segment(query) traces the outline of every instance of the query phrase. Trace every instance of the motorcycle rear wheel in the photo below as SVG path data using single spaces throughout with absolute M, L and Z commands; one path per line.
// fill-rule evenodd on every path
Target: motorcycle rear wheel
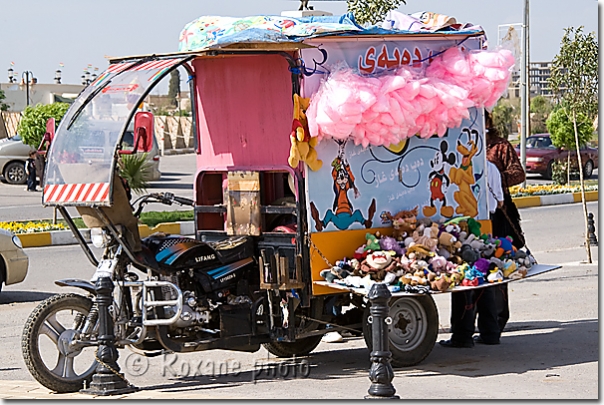
M 293 342 L 278 342 L 262 343 L 263 347 L 272 354 L 278 357 L 287 358 L 297 356 L 304 356 L 310 354 L 320 343 L 323 335 L 319 335 L 300 339 Z M 311 306 L 308 311 L 310 317 L 316 319 L 322 319 L 323 303 L 323 299 L 315 299 L 311 301 Z M 322 328 L 321 324 L 312 320 L 302 328 L 302 332 L 310 331 Z
M 304 356 L 309 354 L 318 346 L 321 341 L 322 335 L 318 335 L 296 340 L 295 342 L 278 342 L 264 343 L 263 345 L 267 351 L 278 357 L 287 358 L 295 356 Z
M 60 393 L 75 392 L 83 388 L 84 380 L 88 386 L 97 365 L 94 354 L 97 348 L 91 347 L 77 349 L 69 348 L 68 344 L 76 332 L 80 332 L 84 322 L 78 322 L 78 326 L 73 324 L 78 314 L 82 314 L 84 320 L 90 311 L 92 304 L 92 300 L 76 294 L 68 293 L 53 296 L 43 301 L 36 307 L 27 320 L 23 331 L 21 344 L 24 361 L 30 373 L 39 383 L 53 391 Z M 54 348 L 56 363 L 52 362 Z M 79 360 L 76 366 L 75 359 Z

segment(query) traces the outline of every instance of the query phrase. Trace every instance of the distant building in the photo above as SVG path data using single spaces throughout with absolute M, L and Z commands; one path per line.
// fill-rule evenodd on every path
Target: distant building
M 77 96 L 86 86 L 82 85 L 62 84 L 44 84 L 35 82 L 29 84 L 29 105 L 34 106 L 38 104 L 50 104 L 54 102 L 72 102 Z M 0 88 L 4 93 L 6 98 L 2 101 L 9 106 L 9 111 L 16 112 L 22 112 L 25 108 L 27 104 L 27 95 L 28 85 L 19 83 L 0 83 Z
M 549 86 L 548 80 L 551 75 L 552 62 L 531 62 L 529 70 L 529 83 L 530 95 L 531 97 L 539 95 L 544 96 L 549 98 L 553 97 L 552 91 Z M 512 78 L 508 90 L 509 98 L 520 98 L 520 81 L 521 71 L 512 71 Z

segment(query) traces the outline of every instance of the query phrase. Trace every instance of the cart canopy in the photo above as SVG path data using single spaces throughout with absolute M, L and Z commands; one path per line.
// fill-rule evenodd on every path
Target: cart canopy
M 43 200 L 43 205 L 55 205 L 86 206 L 95 205 L 110 206 L 113 174 L 122 138 L 128 124 L 136 112 L 143 99 L 157 82 L 180 64 L 187 60 L 186 56 L 167 58 L 147 58 L 112 64 L 89 86 L 79 95 L 62 120 L 50 149 L 45 177 Z

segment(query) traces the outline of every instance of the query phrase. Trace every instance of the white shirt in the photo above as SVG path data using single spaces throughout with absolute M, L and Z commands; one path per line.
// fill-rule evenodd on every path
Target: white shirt
M 496 210 L 498 201 L 504 201 L 503 192 L 501 182 L 501 176 L 499 171 L 495 165 L 489 161 L 487 161 L 487 181 L 489 189 L 487 193 L 487 198 L 488 208 L 491 213 L 494 213 Z

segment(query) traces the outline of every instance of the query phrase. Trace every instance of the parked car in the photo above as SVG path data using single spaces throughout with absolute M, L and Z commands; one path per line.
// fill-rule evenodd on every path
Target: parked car
M 0 291 L 2 288 L 2 284 L 9 285 L 18 283 L 23 281 L 27 275 L 29 260 L 27 255 L 23 250 L 19 237 L 8 231 L 0 228 Z
M 555 147 L 548 133 L 536 134 L 527 138 L 526 147 L 526 173 L 537 173 L 548 179 L 552 178 L 552 165 L 555 160 L 560 160 L 567 161 L 569 152 L 566 148 Z M 598 149 L 592 148 L 586 145 L 580 148 L 583 167 L 584 177 L 587 178 L 591 177 L 594 169 L 598 168 Z M 578 163 L 575 149 L 570 150 L 571 162 L 571 167 L 578 168 Z M 520 157 L 520 146 L 516 145 L 516 152 Z
M 148 152 L 146 157 L 148 162 L 150 163 L 150 169 L 151 174 L 150 179 L 152 181 L 156 181 L 160 179 L 161 173 L 159 169 L 160 159 L 160 152 L 158 143 L 154 135 L 152 138 L 152 149 Z M 122 142 L 123 146 L 127 148 L 132 149 L 134 136 L 133 130 L 127 130 L 124 135 Z
M 5 181 L 10 184 L 26 184 L 27 178 L 25 171 L 25 161 L 27 160 L 29 152 L 36 149 L 28 145 L 24 144 L 20 136 L 18 134 L 12 137 L 0 140 L 0 172 L 4 177 Z

